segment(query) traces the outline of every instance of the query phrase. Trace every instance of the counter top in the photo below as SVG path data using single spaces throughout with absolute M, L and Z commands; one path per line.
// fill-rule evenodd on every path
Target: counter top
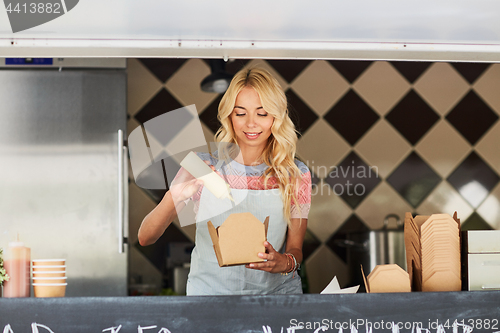
M 190 296 L 110 297 L 22 298 L 0 298 L 0 331 L 11 333 L 24 332 L 69 332 L 73 333 L 108 332 L 114 333 L 145 332 L 266 332 L 357 332 L 377 332 L 399 332 L 418 333 L 417 326 L 430 330 L 425 333 L 452 333 L 454 321 L 458 333 L 483 332 L 495 333 L 500 332 L 500 291 L 476 292 L 465 292 L 367 294 L 321 295 L 317 294 L 258 296 Z

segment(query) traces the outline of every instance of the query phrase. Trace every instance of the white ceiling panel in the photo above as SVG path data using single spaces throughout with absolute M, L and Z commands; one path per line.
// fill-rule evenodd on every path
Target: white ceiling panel
M 343 1 L 313 0 L 309 1 L 283 0 L 266 1 L 218 0 L 207 1 L 111 0 L 80 0 L 75 7 L 56 19 L 30 29 L 13 33 L 5 7 L 0 5 L 0 56 L 101 56 L 118 57 L 153 56 L 183 57 L 282 58 L 334 59 L 386 59 L 449 61 L 500 61 L 500 2 L 496 0 L 409 0 L 357 0 Z

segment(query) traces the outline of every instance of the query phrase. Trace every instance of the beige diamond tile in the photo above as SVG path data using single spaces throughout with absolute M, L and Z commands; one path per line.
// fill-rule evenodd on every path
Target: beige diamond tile
M 480 206 L 477 211 L 484 219 L 484 220 L 490 224 L 490 226 L 497 230 L 500 230 L 500 185 L 499 183 L 491 193 Z
M 329 283 L 334 276 L 337 276 L 337 278 L 341 287 L 345 286 L 348 281 L 348 268 L 346 264 L 325 245 L 321 245 L 306 261 L 305 267 L 309 285 L 309 293 L 320 293 Z
M 477 79 L 473 86 L 473 88 L 482 99 L 494 110 L 500 115 L 500 95 L 499 91 L 500 83 L 500 64 L 493 64 Z
M 195 104 L 198 112 L 199 113 L 205 109 L 219 95 L 216 93 L 209 93 L 202 91 L 200 85 L 203 79 L 210 74 L 210 67 L 201 59 L 190 59 L 183 64 L 165 84 L 165 88 L 185 106 Z
M 405 212 L 411 212 L 412 208 L 394 189 L 385 182 L 381 182 L 361 203 L 357 208 L 355 212 L 371 230 L 375 230 L 383 228 L 385 217 L 389 214 L 397 214 L 403 222 Z
M 127 103 L 128 113 L 130 116 L 134 116 L 153 96 L 155 96 L 162 87 L 162 83 L 137 59 L 127 59 Z
M 451 215 L 457 210 L 458 217 L 463 222 L 473 213 L 473 209 L 462 197 L 448 182 L 443 180 L 425 200 L 421 204 L 415 211 L 420 215 L 429 215 L 437 213 L 445 213 Z
M 326 177 L 330 169 L 338 163 L 350 150 L 350 146 L 331 126 L 322 119 L 318 119 L 311 127 L 301 138 L 298 142 L 297 147 L 297 154 L 301 156 L 312 172 L 320 178 Z
M 196 147 L 207 146 L 207 142 L 201 126 L 202 122 L 201 122 L 195 109 L 191 105 L 186 107 L 185 107 L 183 112 L 188 112 L 193 117 L 190 121 L 183 125 L 179 132 L 169 141 L 165 148 L 171 155 L 185 152 L 189 152 L 191 150 Z M 150 127 L 150 124 L 146 123 L 145 127 L 147 131 Z M 163 120 L 168 122 L 168 119 Z M 151 128 L 155 128 L 152 125 Z
M 197 151 L 200 151 L 211 152 L 210 147 L 211 149 L 210 142 L 214 142 L 214 135 L 212 131 L 202 122 L 201 121 L 201 126 L 205 140 L 206 144 L 207 143 L 204 149 L 200 148 L 200 146 L 192 146 L 192 149 L 196 148 Z M 166 153 L 175 161 L 179 164 L 185 158 L 186 154 L 190 149 L 177 153 L 171 153 L 167 146 Z M 175 144 L 175 142 L 171 141 L 169 145 L 170 147 L 170 144 Z M 154 155 L 154 151 L 153 149 L 153 153 Z M 155 155 L 158 156 L 158 154 Z
M 467 141 L 445 120 L 440 120 L 417 145 L 415 148 L 422 158 L 440 175 L 445 178 L 452 172 L 469 152 L 471 148 Z
M 330 186 L 322 181 L 317 185 L 313 184 L 312 189 L 312 196 L 311 207 L 308 218 L 308 228 L 320 241 L 324 242 L 328 240 L 331 236 L 342 224 L 347 218 L 351 215 L 352 211 L 348 205 L 338 196 L 332 191 Z
M 372 65 L 353 83 L 353 88 L 377 113 L 383 116 L 395 106 L 400 100 L 409 91 L 410 87 L 409 83 L 404 78 L 390 63 L 383 61 L 372 62 Z
M 467 93 L 470 88 L 470 86 L 464 78 L 448 63 L 434 63 L 426 70 L 414 84 L 414 88 L 425 101 L 436 111 L 440 114 L 443 115 L 447 114 L 460 100 Z
M 486 133 L 476 145 L 475 149 L 479 154 L 496 172 L 500 174 L 500 123 L 498 120 L 495 125 Z
M 244 66 L 245 70 L 247 68 L 253 68 L 255 67 L 264 69 L 270 72 L 273 77 L 276 78 L 283 89 L 285 92 L 289 87 L 289 85 L 286 80 L 282 78 L 280 74 L 271 66 L 264 60 L 260 59 L 255 59 L 250 61 Z
M 131 182 L 129 185 L 129 243 L 134 245 L 137 241 L 137 237 L 138 231 L 143 219 L 147 215 L 156 207 L 156 203 L 139 187 L 135 183 Z
M 327 62 L 322 60 L 318 60 L 313 62 L 303 70 L 299 76 L 294 80 L 291 86 L 296 93 L 301 97 L 303 101 L 307 103 L 318 115 L 323 116 L 349 89 L 349 83 Z
M 411 147 L 403 137 L 384 119 L 382 119 L 376 123 L 368 133 L 364 135 L 357 145 L 355 147 L 355 151 L 372 166 L 377 167 L 379 175 L 385 178 L 385 177 L 389 175 L 397 165 L 401 162 L 411 149 Z

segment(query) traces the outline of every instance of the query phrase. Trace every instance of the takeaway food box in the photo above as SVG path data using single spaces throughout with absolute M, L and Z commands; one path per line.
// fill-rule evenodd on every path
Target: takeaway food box
M 267 232 L 269 220 L 269 215 L 263 223 L 252 214 L 248 212 L 246 213 L 239 213 L 231 214 L 220 227 L 215 228 L 211 221 L 207 222 L 208 228 L 212 241 L 215 253 L 220 267 L 245 264 L 255 262 L 261 262 L 265 260 L 256 256 L 260 252 L 265 252 L 264 242 L 267 238 Z

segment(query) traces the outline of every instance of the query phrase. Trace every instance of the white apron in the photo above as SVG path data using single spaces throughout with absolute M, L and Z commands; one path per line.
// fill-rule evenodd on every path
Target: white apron
M 247 190 L 231 189 L 231 193 L 237 205 L 233 207 L 229 199 L 222 200 L 218 199 L 209 191 L 203 188 L 200 199 L 197 217 L 195 246 L 191 258 L 191 266 L 187 284 L 187 295 L 242 295 L 265 294 L 302 294 L 301 280 L 297 273 L 292 279 L 292 274 L 284 275 L 246 268 L 244 265 L 224 267 L 219 267 L 207 226 L 207 221 L 211 221 L 215 227 L 220 226 L 230 214 L 237 213 L 250 212 L 262 222 L 269 216 L 267 239 L 276 251 L 284 253 L 287 224 L 283 216 L 283 204 L 279 189 L 265 190 Z

